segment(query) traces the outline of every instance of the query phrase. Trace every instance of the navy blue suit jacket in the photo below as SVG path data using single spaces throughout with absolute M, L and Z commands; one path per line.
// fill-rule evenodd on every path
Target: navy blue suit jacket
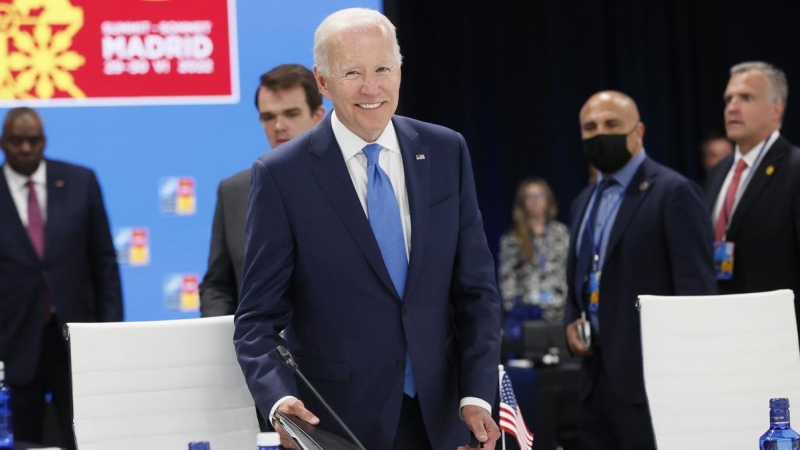
M 646 401 L 643 379 L 640 320 L 636 302 L 639 295 L 716 295 L 716 285 L 713 267 L 713 236 L 709 214 L 699 187 L 676 172 L 657 163 L 648 157 L 642 163 L 629 185 L 610 233 L 600 284 L 600 305 L 601 355 L 584 358 L 581 397 L 586 398 L 590 392 L 601 363 L 607 375 L 612 389 L 621 400 L 631 403 L 642 403 Z M 570 288 L 565 319 L 567 324 L 577 319 L 586 307 L 582 293 L 583 280 L 588 272 L 588 261 L 576 261 L 577 234 L 591 196 L 593 185 L 585 189 L 573 203 L 571 211 L 571 248 L 568 259 L 568 277 Z
M 734 279 L 719 282 L 720 293 L 759 292 L 780 289 L 791 289 L 800 295 L 800 149 L 791 145 L 785 138 L 779 137 L 754 171 L 747 187 L 733 213 L 727 234 L 727 239 L 734 242 Z M 707 197 L 709 209 L 713 210 L 726 176 L 733 164 L 734 157 L 730 156 L 713 168 L 709 174 Z
M 247 222 L 242 298 L 235 317 L 235 343 L 239 361 L 255 401 L 265 417 L 275 402 L 286 395 L 298 396 L 321 420 L 320 426 L 336 429 L 335 421 L 274 354 L 276 345 L 287 345 L 278 333 L 285 328 L 286 342 L 302 370 L 368 449 L 392 449 L 402 402 L 406 351 L 412 358 L 420 405 L 433 448 L 455 448 L 468 442 L 468 430 L 459 417 L 459 399 L 466 396 L 478 397 L 493 405 L 498 387 L 500 327 L 500 300 L 496 285 L 493 258 L 488 249 L 476 197 L 469 153 L 463 137 L 452 130 L 395 115 L 393 119 L 402 154 L 412 220 L 409 269 L 403 301 L 398 297 L 332 131 L 329 115 L 318 127 L 261 157 L 253 165 Z
M 117 262 L 101 191 L 94 173 L 84 167 L 47 159 L 47 211 L 45 229 L 45 256 L 43 262 L 36 254 L 10 194 L 5 176 L 0 169 L 0 359 L 5 363 L 7 380 L 13 384 L 27 384 L 33 376 L 40 357 L 44 312 L 44 291 L 48 294 L 56 313 L 55 319 L 61 327 L 66 322 L 88 322 L 121 321 L 123 317 L 121 286 Z
M 719 281 L 719 291 L 723 294 L 770 291 L 780 289 L 792 289 L 795 293 L 795 312 L 798 324 L 800 324 L 800 148 L 793 146 L 784 137 L 779 137 L 756 168 L 731 218 L 726 240 L 734 242 L 734 279 Z M 733 164 L 734 157 L 730 156 L 713 168 L 709 174 L 707 194 L 708 206 L 712 212 L 728 172 Z

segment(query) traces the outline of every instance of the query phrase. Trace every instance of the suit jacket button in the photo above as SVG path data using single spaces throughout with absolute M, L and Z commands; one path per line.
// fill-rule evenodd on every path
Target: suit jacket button
M 401 315 L 404 317 L 408 315 L 408 308 L 404 306 L 401 310 Z
M 405 365 L 406 367 L 405 361 L 397 361 L 396 366 L 399 370 L 405 370 Z

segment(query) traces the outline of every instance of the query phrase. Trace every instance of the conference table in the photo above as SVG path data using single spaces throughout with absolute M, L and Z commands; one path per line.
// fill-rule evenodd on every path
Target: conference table
M 47 446 L 42 444 L 30 443 L 19 441 L 14 442 L 13 450 L 64 450 L 58 447 Z
M 577 411 L 577 388 L 580 377 L 580 361 L 569 359 L 557 365 L 537 367 L 517 367 L 507 362 L 505 368 L 510 378 L 521 410 L 526 423 L 535 436 L 534 445 L 535 450 L 556 450 L 559 445 L 565 450 L 577 449 L 576 423 Z M 61 450 L 56 447 L 15 441 L 14 450 Z M 513 436 L 506 436 L 506 450 L 514 450 L 518 448 Z

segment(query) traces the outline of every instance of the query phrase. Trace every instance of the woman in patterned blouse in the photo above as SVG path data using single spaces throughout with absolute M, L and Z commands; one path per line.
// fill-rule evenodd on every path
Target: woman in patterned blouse
M 538 178 L 531 178 L 521 182 L 518 188 L 513 210 L 513 229 L 501 236 L 498 273 L 500 281 L 500 289 L 506 311 L 522 307 L 528 307 L 541 312 L 541 318 L 551 322 L 563 321 L 565 300 L 567 291 L 566 272 L 566 264 L 569 247 L 569 229 L 562 223 L 555 220 L 557 213 L 557 205 L 551 189 L 545 180 Z

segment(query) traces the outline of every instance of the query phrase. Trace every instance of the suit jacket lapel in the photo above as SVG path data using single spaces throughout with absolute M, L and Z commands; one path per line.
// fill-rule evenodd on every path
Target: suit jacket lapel
M 758 165 L 750 170 L 754 170 L 746 187 L 744 192 L 734 210 L 728 230 L 725 238 L 733 241 L 744 219 L 751 207 L 756 201 L 764 189 L 772 178 L 772 174 L 780 169 L 780 165 L 789 148 L 789 144 L 783 137 L 779 137 Z M 773 171 L 768 175 L 765 168 L 773 166 Z
M 708 208 L 712 215 L 712 220 L 714 219 L 713 215 L 716 203 L 723 185 L 725 179 L 733 164 L 734 156 L 730 156 L 720 162 L 718 167 L 711 172 L 713 177 L 709 181 L 706 198 Z
M 64 222 L 68 214 L 67 195 L 67 185 L 62 169 L 57 163 L 47 160 L 46 188 L 47 196 L 47 215 L 45 225 L 45 260 L 52 257 L 56 252 L 56 246 L 59 244 L 55 238 L 55 230 L 58 225 Z
M 345 225 L 352 237 L 379 278 L 395 295 L 399 302 L 399 297 L 388 273 L 379 248 L 360 201 L 356 193 L 340 149 L 332 131 L 329 114 L 321 125 L 314 129 L 309 151 L 318 158 L 311 165 L 311 171 L 339 217 Z
M 22 247 L 29 253 L 32 258 L 38 260 L 38 257 L 20 217 L 8 187 L 8 183 L 3 171 L 0 169 L 0 210 L 3 216 L 0 220 L 2 227 L 8 230 L 14 242 L 19 242 Z
M 575 259 L 574 269 L 574 273 L 572 274 L 573 290 L 576 294 L 576 298 L 581 299 L 583 295 L 584 278 L 588 272 L 589 268 L 589 261 L 573 255 L 580 255 L 580 250 L 578 246 L 578 239 L 581 223 L 585 214 L 594 188 L 590 188 L 583 191 L 576 201 L 578 207 L 574 213 L 573 222 L 571 231 L 570 242 L 574 243 L 574 247 L 570 248 L 572 258 L 567 259 Z
M 410 259 L 405 291 L 408 292 L 418 278 L 423 261 L 423 251 L 426 238 L 428 220 L 430 159 L 429 148 L 418 142 L 418 133 L 400 118 L 394 117 L 393 122 L 400 145 L 408 194 L 411 217 L 411 236 Z M 423 159 L 417 159 L 417 155 L 424 155 Z
M 655 182 L 656 174 L 650 168 L 651 160 L 645 159 L 635 174 L 627 188 L 624 198 L 616 217 L 612 228 L 604 258 L 607 261 L 630 223 L 640 205 L 652 188 L 652 186 Z

